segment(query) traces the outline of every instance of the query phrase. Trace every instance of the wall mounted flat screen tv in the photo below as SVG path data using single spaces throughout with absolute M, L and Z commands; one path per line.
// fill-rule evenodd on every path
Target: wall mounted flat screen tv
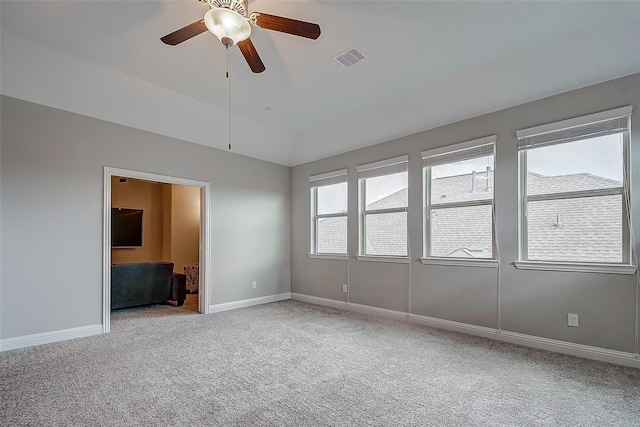
M 112 248 L 138 248 L 142 247 L 143 219 L 143 210 L 137 209 L 111 208 L 111 244 Z

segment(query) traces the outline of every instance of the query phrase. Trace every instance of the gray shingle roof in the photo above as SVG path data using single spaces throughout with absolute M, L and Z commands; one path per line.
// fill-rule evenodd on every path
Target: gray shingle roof
M 481 258 L 492 258 L 492 209 L 490 205 L 482 205 L 462 208 L 432 209 L 431 216 L 431 256 L 445 257 L 450 256 L 459 256 Z
M 437 178 L 432 180 L 431 195 L 431 202 L 432 204 L 491 199 L 493 196 L 493 171 L 485 171 L 472 174 L 467 174 Z
M 567 175 L 553 176 L 547 176 L 529 172 L 527 179 L 527 193 L 530 195 L 535 195 L 553 193 L 569 192 L 574 191 L 613 188 L 620 187 L 621 183 L 614 180 L 585 173 Z
M 622 210 L 620 196 L 599 196 L 576 199 L 530 202 L 528 216 L 528 243 L 529 259 L 604 262 L 622 262 Z M 488 258 L 492 257 L 492 213 L 490 205 L 460 208 L 438 208 L 438 204 L 492 198 L 493 172 L 483 172 L 434 179 L 432 185 L 432 209 L 431 256 Z M 373 255 L 395 255 L 406 256 L 407 230 L 405 213 L 368 215 L 366 253 Z M 620 187 L 620 182 L 584 173 L 558 176 L 546 176 L 530 172 L 528 176 L 528 189 L 531 194 Z M 327 218 L 321 221 L 323 230 L 327 233 L 319 244 L 319 252 L 334 253 L 346 253 L 346 234 L 346 219 Z M 405 188 L 370 204 L 367 209 L 380 209 L 401 206 L 407 202 L 407 189 Z
M 580 199 L 570 199 L 547 201 L 529 202 L 528 211 L 528 224 L 529 228 L 528 239 L 528 258 L 534 260 L 553 260 L 603 262 L 622 262 L 622 225 L 621 196 L 600 196 Z
M 408 206 L 407 192 L 406 186 L 404 189 L 400 190 L 367 205 L 367 210 L 387 209 L 390 208 L 404 207 Z
M 318 221 L 318 231 L 317 252 L 319 253 L 336 254 L 347 254 L 347 216 L 344 217 L 337 217 L 323 218 Z
M 406 212 L 397 212 L 382 214 L 368 215 L 365 226 L 366 228 L 366 254 L 371 255 L 407 256 L 407 216 Z

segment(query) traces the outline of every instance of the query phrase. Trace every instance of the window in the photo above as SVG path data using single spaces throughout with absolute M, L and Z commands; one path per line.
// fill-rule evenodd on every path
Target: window
M 357 167 L 359 181 L 360 243 L 359 254 L 365 256 L 400 257 L 407 257 L 408 253 L 407 240 L 407 233 L 408 179 L 407 164 L 408 156 L 400 157 Z
M 496 140 L 495 135 L 478 139 L 422 152 L 424 167 L 424 240 L 423 251 L 426 258 L 471 258 L 494 259 L 494 222 L 493 218 L 494 184 L 494 147 Z
M 622 108 L 523 130 L 517 132 L 520 155 L 520 189 L 522 198 L 521 219 L 521 261 L 548 261 L 552 262 L 630 264 L 630 252 L 628 214 L 629 193 L 626 184 L 628 177 L 629 122 L 631 107 Z
M 311 212 L 312 216 L 311 223 L 311 254 L 347 255 L 347 169 L 336 171 L 310 177 L 311 187 Z

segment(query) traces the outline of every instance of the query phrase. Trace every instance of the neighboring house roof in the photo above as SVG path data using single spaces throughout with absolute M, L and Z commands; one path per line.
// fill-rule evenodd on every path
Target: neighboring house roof
M 552 259 L 570 261 L 622 262 L 622 208 L 620 196 L 599 196 L 576 199 L 530 202 L 528 209 L 528 259 Z M 438 208 L 438 204 L 492 198 L 493 171 L 483 171 L 469 174 L 438 178 L 432 180 L 431 240 L 432 256 L 485 258 L 492 257 L 493 213 L 490 205 L 459 208 Z M 366 248 L 368 254 L 406 255 L 406 213 L 401 213 L 368 215 Z M 529 194 L 536 194 L 619 187 L 621 182 L 584 173 L 558 176 L 546 176 L 530 172 L 528 176 Z M 320 221 L 325 232 L 322 246 L 318 252 L 346 253 L 346 238 L 337 238 L 346 235 L 346 219 L 329 218 Z M 368 205 L 367 209 L 382 209 L 406 205 L 408 189 L 404 188 Z
M 335 217 L 323 218 L 318 221 L 318 230 L 317 253 L 343 254 L 347 254 L 347 216 L 344 217 Z
M 529 172 L 527 179 L 528 194 L 532 195 L 554 193 L 610 188 L 621 187 L 621 182 L 585 173 L 567 175 L 551 176 L 547 176 Z
M 493 171 L 484 171 L 471 174 L 466 174 L 432 179 L 431 198 L 432 204 L 457 202 L 475 200 L 488 199 L 492 198 L 493 191 L 492 187 L 493 183 Z
M 407 216 L 406 212 L 391 213 L 370 215 L 367 216 L 365 227 L 366 229 L 366 254 L 373 255 L 407 256 Z
M 407 188 L 401 190 L 393 193 L 378 200 L 372 202 L 367 205 L 367 209 L 384 209 L 401 207 L 405 207 L 408 205 L 408 201 Z
M 528 202 L 528 226 L 530 231 L 528 241 L 528 259 L 558 259 L 568 261 L 622 262 L 622 209 L 620 196 L 601 196 L 578 199 L 555 200 L 551 202 Z

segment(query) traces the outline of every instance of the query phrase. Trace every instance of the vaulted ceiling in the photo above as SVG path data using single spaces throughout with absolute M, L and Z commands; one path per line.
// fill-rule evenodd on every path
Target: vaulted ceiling
M 251 0 L 248 9 L 321 24 L 322 35 L 315 41 L 254 27 L 251 37 L 265 65 L 265 73 L 253 74 L 236 46 L 230 50 L 231 136 L 234 152 L 290 166 L 337 154 L 485 113 L 630 74 L 640 72 L 640 2 L 487 2 Z M 161 1 L 1 1 L 1 94 L 3 94 L 220 149 L 228 149 L 228 82 L 225 77 L 226 55 L 224 46 L 208 31 L 174 47 L 161 43 L 160 37 L 201 18 L 209 7 L 197 0 Z M 333 58 L 354 46 L 364 53 L 365 60 L 346 68 Z

